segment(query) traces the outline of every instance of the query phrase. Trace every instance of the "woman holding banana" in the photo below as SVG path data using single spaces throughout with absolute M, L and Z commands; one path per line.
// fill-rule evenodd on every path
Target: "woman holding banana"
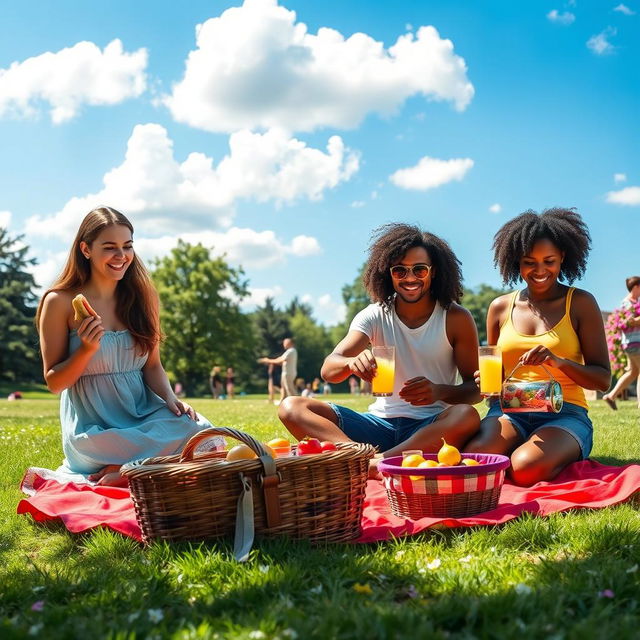
M 195 432 L 212 425 L 175 396 L 161 362 L 159 348 L 161 337 L 157 294 L 145 268 L 133 250 L 133 227 L 124 215 L 108 206 L 91 210 L 81 223 L 62 273 L 41 300 L 36 317 L 40 338 L 45 380 L 50 391 L 61 394 L 60 412 L 65 469 L 84 474 L 100 484 L 117 485 L 127 483 L 119 474 L 120 465 L 135 459 L 176 453 Z

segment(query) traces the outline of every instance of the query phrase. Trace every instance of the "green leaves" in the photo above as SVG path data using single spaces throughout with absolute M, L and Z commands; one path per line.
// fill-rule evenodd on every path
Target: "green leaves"
M 28 247 L 21 242 L 22 236 L 10 237 L 6 229 L 0 228 L 0 380 L 11 381 L 35 380 L 38 376 L 40 368 L 37 347 L 37 334 L 34 326 L 35 308 L 37 298 L 34 292 L 35 284 L 33 276 L 27 269 L 37 261 L 27 258 Z
M 239 303 L 248 293 L 242 270 L 231 268 L 223 258 L 211 258 L 209 250 L 200 244 L 192 245 L 180 240 L 169 256 L 155 261 L 152 277 L 159 294 L 161 306 L 160 316 L 163 331 L 166 337 L 162 350 L 164 365 L 171 378 L 181 382 L 189 395 L 204 393 L 207 388 L 209 373 L 214 364 L 221 365 L 223 372 L 229 366 L 234 367 L 241 380 L 250 368 L 253 338 L 248 318 L 240 312 Z

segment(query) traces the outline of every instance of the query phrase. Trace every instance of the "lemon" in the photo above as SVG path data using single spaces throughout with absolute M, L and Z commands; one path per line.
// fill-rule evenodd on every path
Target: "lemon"
M 249 446 L 244 444 L 240 444 L 235 446 L 228 451 L 225 460 L 229 461 L 248 460 L 257 458 L 256 454 Z
M 426 461 L 423 456 L 416 454 L 412 454 L 403 458 L 402 467 L 417 467 L 422 463 Z
M 437 467 L 438 463 L 434 460 L 428 459 L 430 460 L 426 460 L 418 465 L 417 468 L 428 468 Z
M 456 447 L 447 444 L 444 438 L 442 437 L 443 445 L 438 452 L 437 457 L 439 462 L 449 466 L 454 466 L 459 464 L 461 460 L 461 455 L 459 451 Z
M 480 464 L 476 459 L 468 458 L 464 459 L 460 462 L 464 465 L 469 466 L 475 466 Z

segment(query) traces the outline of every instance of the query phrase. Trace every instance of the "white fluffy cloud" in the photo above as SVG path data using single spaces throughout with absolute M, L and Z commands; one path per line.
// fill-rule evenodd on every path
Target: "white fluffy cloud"
M 569 11 L 561 12 L 555 9 L 553 9 L 547 14 L 547 18 L 552 22 L 563 25 L 568 25 L 572 24 L 575 20 L 575 15 Z
M 291 256 L 298 258 L 320 254 L 322 250 L 316 238 L 302 235 L 296 236 L 287 242 L 280 238 L 271 230 L 257 231 L 247 228 L 233 227 L 223 232 L 207 231 L 176 233 L 153 238 L 135 233 L 134 244 L 136 252 L 147 265 L 153 260 L 168 255 L 173 248 L 177 246 L 179 239 L 194 245 L 199 243 L 210 249 L 211 258 L 224 256 L 226 261 L 232 266 L 253 270 L 265 269 L 284 262 Z M 61 270 L 67 255 L 66 251 L 52 253 L 45 249 L 40 252 L 39 263 L 32 270 L 37 283 L 42 288 L 48 287 Z M 271 289 L 254 289 L 250 299 L 260 300 L 260 291 L 264 293 L 263 298 L 269 295 L 278 295 L 283 292 L 279 286 Z M 259 304 L 261 302 L 253 302 L 243 300 L 243 305 Z
M 390 176 L 390 180 L 397 186 L 406 189 L 425 191 L 442 185 L 455 180 L 460 182 L 475 163 L 469 158 L 442 160 L 425 156 L 413 167 L 398 170 Z
M 0 210 L 0 228 L 8 228 L 11 222 L 12 215 L 10 211 L 6 210 L 2 210 L 1 212 Z
M 587 42 L 587 47 L 597 55 L 604 55 L 612 53 L 615 49 L 615 47 L 609 40 L 609 38 L 615 36 L 617 33 L 617 29 L 613 27 L 609 26 L 598 34 L 591 37 Z
M 211 249 L 211 256 L 216 257 L 223 256 L 232 265 L 255 269 L 263 269 L 284 262 L 288 256 L 303 257 L 320 254 L 322 250 L 316 238 L 301 235 L 294 237 L 289 244 L 279 239 L 272 230 L 258 231 L 247 228 L 233 227 L 223 232 L 210 231 L 186 232 L 154 238 L 144 237 L 139 239 L 136 233 L 134 245 L 136 250 L 145 261 L 166 255 L 177 245 L 178 237 L 191 244 L 201 244 Z
M 635 15 L 636 12 L 631 9 L 627 6 L 622 3 L 618 4 L 613 10 L 615 11 L 623 14 L 629 16 Z
M 606 200 L 610 203 L 631 206 L 635 206 L 640 205 L 640 186 L 630 186 L 617 191 L 611 191 L 607 193 Z
M 498 203 L 494 203 L 489 207 L 489 211 L 492 213 L 500 213 L 502 210 L 502 206 Z
M 112 105 L 140 95 L 146 88 L 147 51 L 143 48 L 131 53 L 124 52 L 122 42 L 116 38 L 102 50 L 94 43 L 85 41 L 55 53 L 49 52 L 18 62 L 12 63 L 8 69 L 0 69 L 0 115 L 33 116 L 38 113 L 41 101 L 49 104 L 51 120 L 55 123 L 61 123 L 75 117 L 83 105 Z
M 451 101 L 457 110 L 463 110 L 473 97 L 474 89 L 468 78 L 465 61 L 454 53 L 452 41 L 442 38 L 433 26 L 423 26 L 415 33 L 405 33 L 389 48 L 364 33 L 356 33 L 347 38 L 334 29 L 320 28 L 316 34 L 308 33 L 306 24 L 296 21 L 296 14 L 277 4 L 277 0 L 246 0 L 242 6 L 232 8 L 198 26 L 196 30 L 196 49 L 188 54 L 184 76 L 163 100 L 176 120 L 207 131 L 228 132 L 243 129 L 282 127 L 292 131 L 307 131 L 324 126 L 347 128 L 356 127 L 369 112 L 392 114 L 410 96 L 420 94 L 429 100 Z
M 617 184 L 624 182 L 626 182 L 628 176 L 624 173 L 615 173 L 614 176 L 614 182 Z
M 225 228 L 231 225 L 235 212 L 235 201 L 240 198 L 262 201 L 292 202 L 300 198 L 319 199 L 324 191 L 350 178 L 359 166 L 358 155 L 346 149 L 340 137 L 334 136 L 329 139 L 326 152 L 307 147 L 304 143 L 275 129 L 260 134 L 241 131 L 229 136 L 230 151 L 215 168 L 211 158 L 200 152 L 191 153 L 182 164 L 174 158 L 172 141 L 163 127 L 157 124 L 136 125 L 128 142 L 124 161 L 104 176 L 102 189 L 96 193 L 70 199 L 60 211 L 51 216 L 34 216 L 27 221 L 26 230 L 34 235 L 53 234 L 68 237 L 74 233 L 82 217 L 95 206 L 107 204 L 132 215 L 137 230 L 154 235 L 168 232 L 187 231 L 204 228 Z M 295 250 L 305 253 L 305 240 L 298 240 Z

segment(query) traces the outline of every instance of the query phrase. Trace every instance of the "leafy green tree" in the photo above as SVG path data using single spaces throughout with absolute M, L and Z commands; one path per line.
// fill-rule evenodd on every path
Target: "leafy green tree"
M 254 328 L 255 338 L 255 353 L 256 357 L 268 356 L 269 357 L 274 357 L 282 353 L 282 340 L 291 334 L 289 315 L 285 312 L 276 308 L 272 298 L 266 298 L 263 307 L 257 307 L 250 315 L 251 320 Z
M 360 268 L 356 277 L 352 283 L 343 286 L 342 291 L 343 300 L 347 310 L 344 323 L 345 329 L 345 333 L 356 314 L 371 303 L 370 297 L 366 291 L 363 282 L 363 276 L 366 265 L 365 262 Z
M 26 257 L 29 248 L 21 243 L 22 236 L 11 237 L 5 228 L 0 228 L 0 380 L 19 382 L 33 381 L 39 378 L 40 364 L 34 320 L 37 298 L 34 292 L 35 284 L 32 274 L 27 271 L 28 267 L 34 265 L 37 261 Z
M 464 288 L 463 294 L 462 305 L 470 311 L 476 324 L 478 331 L 480 344 L 486 343 L 487 338 L 486 327 L 486 319 L 487 311 L 491 302 L 497 297 L 505 293 L 505 290 L 495 288 L 486 284 L 481 284 L 475 290 Z
M 313 310 L 310 304 L 300 301 L 296 295 L 287 306 L 285 309 L 285 313 L 290 317 L 294 317 L 297 313 L 301 313 L 311 318 L 313 314 Z
M 291 336 L 290 317 L 286 312 L 276 308 L 272 298 L 266 298 L 264 306 L 256 308 L 249 316 L 252 324 L 254 336 L 254 363 L 260 356 L 275 357 L 280 355 L 283 351 L 282 341 L 286 337 Z M 263 392 L 266 388 L 268 371 L 265 365 L 257 365 L 250 377 L 250 385 L 252 390 Z
M 253 348 L 253 334 L 249 318 L 241 313 L 238 301 L 248 294 L 242 270 L 231 268 L 223 258 L 211 258 L 209 250 L 200 244 L 194 245 L 180 241 L 170 255 L 154 262 L 152 277 L 160 295 L 162 328 L 166 337 L 162 350 L 163 363 L 171 378 L 182 383 L 188 394 L 207 392 L 210 369 L 214 364 L 221 365 L 223 373 L 229 365 L 233 367 L 240 387 L 254 367 Z
M 298 377 L 302 377 L 306 382 L 310 382 L 316 377 L 320 377 L 320 369 L 325 357 L 333 348 L 327 329 L 323 326 L 316 323 L 313 318 L 299 309 L 290 320 L 290 324 L 292 335 L 295 340 L 298 356 Z

